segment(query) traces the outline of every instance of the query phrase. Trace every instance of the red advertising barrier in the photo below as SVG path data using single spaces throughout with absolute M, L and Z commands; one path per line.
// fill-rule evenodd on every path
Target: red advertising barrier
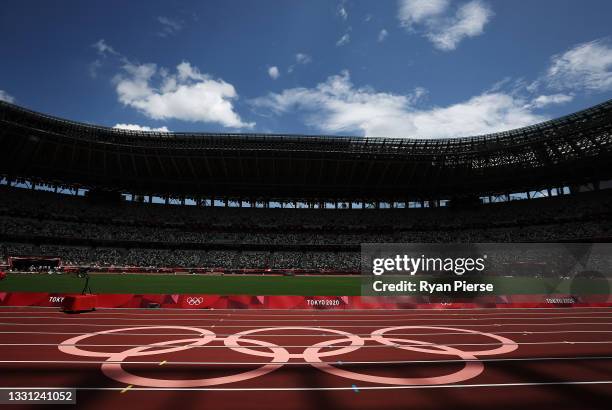
M 568 295 L 531 295 L 487 296 L 479 297 L 469 300 L 455 300 L 451 302 L 429 297 L 410 296 L 398 298 L 355 296 L 269 296 L 187 294 L 98 294 L 96 304 L 97 308 L 151 308 L 155 307 L 185 309 L 370 309 L 477 308 L 514 307 L 521 308 L 572 307 L 603 307 L 612 306 L 612 297 L 608 295 L 595 295 L 588 297 L 576 297 Z M 75 294 L 20 292 L 0 292 L 0 306 L 25 306 L 62 307 L 65 299 Z

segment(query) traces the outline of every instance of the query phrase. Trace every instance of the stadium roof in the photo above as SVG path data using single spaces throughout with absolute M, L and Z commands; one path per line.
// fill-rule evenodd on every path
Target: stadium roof
M 120 130 L 75 122 L 37 113 L 0 100 L 0 174 L 13 179 L 25 178 L 60 184 L 144 194 L 216 198 L 323 200 L 383 200 L 440 199 L 471 195 L 511 192 L 580 184 L 612 178 L 612 99 L 596 106 L 564 117 L 516 130 L 474 137 L 443 139 L 414 139 L 255 134 L 171 133 Z

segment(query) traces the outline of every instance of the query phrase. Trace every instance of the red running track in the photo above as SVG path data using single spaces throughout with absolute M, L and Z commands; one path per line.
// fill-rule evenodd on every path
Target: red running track
M 253 409 L 344 409 L 529 408 L 583 409 L 612 407 L 612 308 L 488 309 L 444 310 L 267 311 L 138 310 L 108 309 L 72 316 L 50 308 L 0 308 L 0 387 L 76 387 L 79 408 L 116 409 L 130 406 L 151 409 L 185 408 Z

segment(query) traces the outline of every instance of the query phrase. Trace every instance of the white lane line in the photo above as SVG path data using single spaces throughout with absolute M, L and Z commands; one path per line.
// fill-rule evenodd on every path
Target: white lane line
M 463 311 L 504 310 L 512 311 L 515 310 L 556 310 L 579 309 L 612 309 L 612 301 L 602 303 L 609 303 L 609 306 L 572 306 L 560 307 L 556 306 L 548 307 L 494 307 L 488 308 L 484 307 L 458 308 L 408 308 L 410 309 L 402 308 L 376 309 L 367 308 L 359 309 L 348 308 L 346 309 L 336 309 L 314 310 L 312 312 L 318 312 L 325 311 L 332 312 L 355 311 L 359 312 L 362 311 L 371 312 L 372 310 L 393 312 L 410 311 Z M 263 311 L 284 312 L 302 312 L 309 311 L 302 308 L 290 309 L 266 309 Z M 110 310 L 149 310 L 144 308 L 109 307 L 103 309 Z M 247 309 L 218 309 L 214 308 L 209 310 L 228 312 L 243 312 Z M 202 311 L 202 308 L 180 308 L 180 310 L 195 311 Z M 177 310 L 177 308 L 154 308 L 157 310 Z
M 473 384 L 453 384 L 431 385 L 414 385 L 392 386 L 360 386 L 359 390 L 391 390 L 414 389 L 455 388 L 508 387 L 548 386 L 563 385 L 597 385 L 612 384 L 612 380 L 599 380 L 595 381 L 569 381 L 535 382 L 499 383 Z M 141 387 L 133 387 L 130 391 L 226 391 L 230 392 L 235 391 L 340 391 L 353 390 L 353 387 L 286 387 L 234 388 L 163 388 Z M 44 389 L 52 390 L 61 389 L 73 389 L 83 391 L 121 391 L 125 387 L 64 387 L 0 387 L 0 390 L 12 390 L 17 389 L 21 390 Z
M 98 365 L 111 363 L 118 364 L 163 365 L 251 365 L 283 364 L 284 365 L 294 365 L 311 366 L 309 362 L 233 362 L 181 361 L 170 361 L 164 360 L 163 362 L 151 361 L 118 361 L 106 360 L 102 361 L 72 360 L 0 360 L 0 365 L 5 364 L 94 364 Z M 573 357 L 533 357 L 509 358 L 458 359 L 419 360 L 391 361 L 340 361 L 324 362 L 322 363 L 333 365 L 367 365 L 378 364 L 385 365 L 390 364 L 449 363 L 480 362 L 511 362 L 534 361 L 562 361 L 599 360 L 612 360 L 612 356 L 593 356 Z
M 443 345 L 446 346 L 496 346 L 509 345 L 513 346 L 536 345 L 576 344 L 612 344 L 612 340 L 596 341 L 581 341 L 571 342 L 564 340 L 559 341 L 531 342 L 499 343 L 456 343 L 452 344 L 446 343 L 436 343 L 430 342 L 431 346 Z M 150 347 L 150 344 L 82 344 L 46 343 L 0 343 L 0 346 L 7 347 L 41 346 L 52 347 L 67 346 L 90 347 Z M 374 348 L 405 347 L 422 347 L 422 344 L 399 344 L 396 346 L 381 344 L 372 345 L 358 344 L 359 348 Z M 213 348 L 211 349 L 222 348 L 242 348 L 245 346 L 239 345 L 207 345 L 188 346 L 189 348 L 200 349 Z M 277 347 L 286 348 L 309 348 L 313 345 L 277 345 Z M 177 342 L 176 344 L 169 343 L 165 346 L 185 346 Z M 321 346 L 321 348 L 332 348 L 337 346 L 333 344 L 331 345 Z
M 612 325 L 612 322 L 564 322 L 562 323 L 508 323 L 500 324 L 496 323 L 492 324 L 460 323 L 452 323 L 436 324 L 436 326 L 445 327 L 459 326 L 472 327 L 492 327 L 515 326 L 564 326 L 587 325 L 593 326 Z M 69 326 L 92 327 L 115 327 L 120 326 L 119 324 L 71 323 L 28 323 L 6 322 L 0 322 L 1 326 Z M 373 328 L 375 325 L 331 325 L 335 328 Z M 215 328 L 245 328 L 250 326 L 244 325 L 220 325 Z M 150 325 L 155 320 L 150 320 L 143 324 L 138 326 L 143 328 L 150 327 L 158 327 L 158 325 Z M 384 321 L 377 321 L 381 326 L 385 326 Z M 319 325 L 315 327 L 323 327 Z
M 575 316 L 545 317 L 511 317 L 463 318 L 428 318 L 424 319 L 416 318 L 387 318 L 383 320 L 377 319 L 343 319 L 314 317 L 309 319 L 241 319 L 227 318 L 227 322 L 289 322 L 293 323 L 298 322 L 310 322 L 314 321 L 321 322 L 374 322 L 378 323 L 383 322 L 401 322 L 424 321 L 445 321 L 449 320 L 470 322 L 479 321 L 490 321 L 497 320 L 501 321 L 510 320 L 556 320 L 579 319 L 612 319 L 612 315 L 608 316 L 599 316 L 595 317 L 591 316 Z M 0 316 L 0 319 L 51 319 L 63 321 L 77 320 L 82 321 L 101 321 L 105 320 L 128 321 L 146 321 L 151 319 L 141 318 L 103 317 L 91 317 L 87 316 L 79 317 L 31 316 L 7 317 Z M 200 322 L 205 321 L 225 321 L 225 318 L 154 318 L 156 322 L 196 321 Z
M 406 309 L 392 313 L 393 317 L 417 317 L 440 316 L 480 316 L 511 315 L 548 315 L 564 315 L 571 312 L 509 312 L 486 313 L 451 313 L 456 309 L 448 309 L 434 313 L 425 313 L 413 314 L 410 309 Z M 251 313 L 240 311 L 230 315 L 233 317 L 239 316 L 246 317 L 317 317 L 325 316 L 330 317 L 341 317 L 345 316 L 358 317 L 388 317 L 390 314 L 364 314 L 358 313 L 342 314 L 343 311 L 315 311 L 311 313 L 297 314 L 266 314 L 266 310 L 251 311 Z M 153 309 L 146 311 L 148 313 L 118 312 L 104 312 L 104 309 L 93 312 L 88 312 L 87 316 L 93 316 L 98 317 L 102 315 L 139 316 L 149 317 L 152 316 L 182 316 L 203 317 L 228 316 L 228 314 L 222 313 L 216 313 L 218 310 L 209 310 L 201 309 L 201 313 L 188 313 L 192 310 L 184 313 L 180 311 L 188 309 L 174 309 L 177 313 L 158 313 Z M 576 315 L 587 316 L 594 314 L 612 314 L 612 311 L 580 311 L 571 313 Z M 2 314 L 19 315 L 27 313 L 41 313 L 34 311 L 11 311 L 9 312 L 1 312 Z M 52 314 L 58 316 L 66 316 L 65 312 L 57 310 L 58 311 L 44 312 L 44 314 Z
M 252 310 L 254 315 L 260 312 L 281 312 L 277 316 L 282 316 L 287 312 L 291 312 L 290 315 L 295 315 L 298 311 L 302 314 L 335 313 L 341 314 L 344 312 L 389 312 L 393 313 L 406 312 L 428 312 L 432 311 L 439 312 L 476 311 L 505 311 L 509 312 L 534 311 L 542 310 L 548 312 L 559 310 L 583 310 L 594 309 L 608 311 L 612 310 L 612 299 L 607 306 L 577 306 L 555 307 L 495 307 L 487 308 L 483 307 L 463 308 L 436 308 L 432 307 L 426 308 L 405 308 L 383 309 L 376 308 L 352 309 L 324 309 L 319 310 L 298 308 L 294 309 L 271 309 L 267 308 L 258 310 Z M 246 314 L 249 309 L 185 308 L 146 308 L 138 307 L 134 308 L 124 307 L 104 307 L 97 311 L 122 311 L 131 312 L 135 311 L 152 312 L 167 311 L 184 312 L 230 312 Z M 58 310 L 60 306 L 0 306 L 0 310 L 5 309 L 11 309 L 26 312 L 30 310 Z
M 498 335 L 512 335 L 516 334 L 525 335 L 554 334 L 583 333 L 612 333 L 612 330 L 566 330 L 564 331 L 508 331 L 494 332 Z M 95 335 L 108 336 L 193 336 L 193 333 L 126 333 L 116 332 L 112 333 L 94 332 L 90 332 Z M 473 334 L 462 332 L 439 332 L 431 333 L 393 333 L 393 336 L 446 336 L 450 335 L 471 337 Z M 53 332 L 31 331 L 0 331 L 0 334 L 34 334 L 39 335 L 43 334 L 48 335 L 82 335 L 84 332 Z M 331 337 L 334 335 L 329 333 L 323 334 L 318 333 L 314 334 L 289 334 L 265 333 L 264 337 L 315 337 L 322 336 Z M 353 333 L 357 336 L 364 337 L 369 337 L 372 333 Z M 221 334 L 217 337 L 227 337 L 233 335 L 233 333 Z

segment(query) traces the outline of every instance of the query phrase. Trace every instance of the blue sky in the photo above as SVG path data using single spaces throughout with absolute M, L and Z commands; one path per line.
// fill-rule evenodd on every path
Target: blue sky
M 75 120 L 109 126 L 151 127 L 174 131 L 259 132 L 414 137 L 441 137 L 475 135 L 520 127 L 573 112 L 612 98 L 612 2 L 605 0 L 568 1 L 564 0 L 514 1 L 474 0 L 326 1 L 124 1 L 3 1 L 0 11 L 0 98 L 35 110 Z

